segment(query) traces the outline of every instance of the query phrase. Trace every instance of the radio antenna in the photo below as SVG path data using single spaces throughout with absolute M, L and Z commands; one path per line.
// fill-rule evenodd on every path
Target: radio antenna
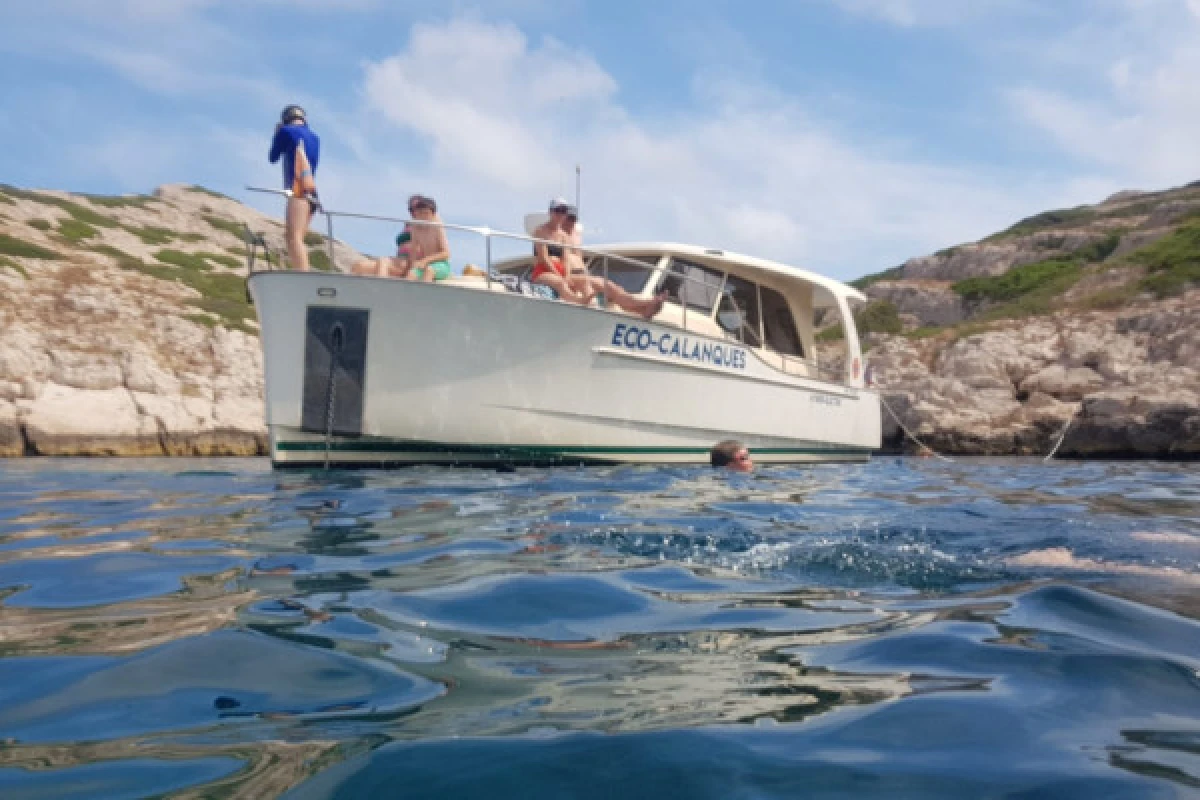
M 580 203 L 580 191 L 581 169 L 578 163 L 575 168 L 575 174 L 576 182 L 575 191 L 575 205 L 578 212 Z

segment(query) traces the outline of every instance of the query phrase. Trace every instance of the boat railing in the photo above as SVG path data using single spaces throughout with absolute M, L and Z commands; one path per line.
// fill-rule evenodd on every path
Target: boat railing
M 315 210 L 326 218 L 325 233 L 328 259 L 331 266 L 335 264 L 334 242 L 334 218 L 440 228 L 479 236 L 483 238 L 485 269 L 484 279 L 489 290 L 494 282 L 492 243 L 494 239 L 519 242 L 534 245 L 560 246 L 585 255 L 596 256 L 602 265 L 602 276 L 606 282 L 610 280 L 609 261 L 635 266 L 640 269 L 652 268 L 644 261 L 616 254 L 603 248 L 583 245 L 566 245 L 561 242 L 479 226 L 332 210 L 320 206 Z M 782 353 L 766 347 L 764 342 L 763 351 L 780 359 L 782 371 L 790 375 L 807 376 L 815 372 L 821 379 L 841 384 L 842 372 L 814 360 Z M 247 227 L 245 232 L 249 273 L 274 270 L 269 248 L 261 234 L 254 233 Z M 694 284 L 707 292 L 715 287 L 685 271 L 672 262 L 665 271 L 686 284 Z M 684 331 L 708 333 L 705 331 L 693 331 L 688 325 L 688 305 L 681 294 L 679 305 L 681 309 L 681 327 Z M 291 190 L 247 186 L 246 190 L 292 197 Z M 256 253 L 259 246 L 264 250 L 266 268 L 255 270 Z M 724 284 L 717 291 L 718 296 L 723 294 Z M 699 315 L 704 319 L 711 319 L 711 315 Z

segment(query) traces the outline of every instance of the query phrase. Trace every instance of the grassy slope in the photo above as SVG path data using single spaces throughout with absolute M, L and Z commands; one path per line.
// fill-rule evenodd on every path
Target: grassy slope
M 29 224 L 59 240 L 64 247 L 53 249 L 6 234 L 0 234 L 0 264 L 28 277 L 27 272 L 9 257 L 70 262 L 73 253 L 88 252 L 108 257 L 120 268 L 141 273 L 156 279 L 179 282 L 197 291 L 201 296 L 186 302 L 199 313 L 187 314 L 187 318 L 210 327 L 216 324 L 253 333 L 254 309 L 246 295 L 244 276 L 216 271 L 214 264 L 237 270 L 243 263 L 241 259 L 228 254 L 206 251 L 191 253 L 174 248 L 159 249 L 150 263 L 99 241 L 102 229 L 123 229 L 152 246 L 166 245 L 177 241 L 193 243 L 208 241 L 218 250 L 219 246 L 208 237 L 193 233 L 180 233 L 164 227 L 127 225 L 108 215 L 73 201 L 41 193 L 0 184 L 0 204 L 11 204 L 20 199 L 58 208 L 67 214 L 57 224 L 41 219 L 32 220 Z M 89 203 L 105 208 L 135 207 L 152 210 L 157 198 L 141 195 L 116 197 L 92 195 L 82 195 Z M 241 238 L 242 224 L 210 213 L 202 218 L 215 230 L 231 233 Z M 218 197 L 223 197 L 202 187 L 192 187 L 192 191 Z M 319 236 L 315 244 L 325 241 Z

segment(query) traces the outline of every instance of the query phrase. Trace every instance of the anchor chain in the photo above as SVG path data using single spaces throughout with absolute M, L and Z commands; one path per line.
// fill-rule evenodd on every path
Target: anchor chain
M 329 471 L 330 463 L 331 442 L 334 420 L 334 413 L 336 398 L 336 385 L 335 374 L 343 344 L 344 333 L 341 323 L 337 323 L 333 327 L 330 334 L 330 368 L 327 383 L 327 393 L 325 439 L 325 469 Z

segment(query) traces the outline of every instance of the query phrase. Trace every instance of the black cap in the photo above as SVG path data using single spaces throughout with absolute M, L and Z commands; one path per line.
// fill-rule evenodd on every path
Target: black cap
M 291 104 L 285 107 L 281 113 L 281 123 L 285 125 L 290 124 L 294 121 L 306 121 L 306 114 L 303 108 L 298 105 Z

